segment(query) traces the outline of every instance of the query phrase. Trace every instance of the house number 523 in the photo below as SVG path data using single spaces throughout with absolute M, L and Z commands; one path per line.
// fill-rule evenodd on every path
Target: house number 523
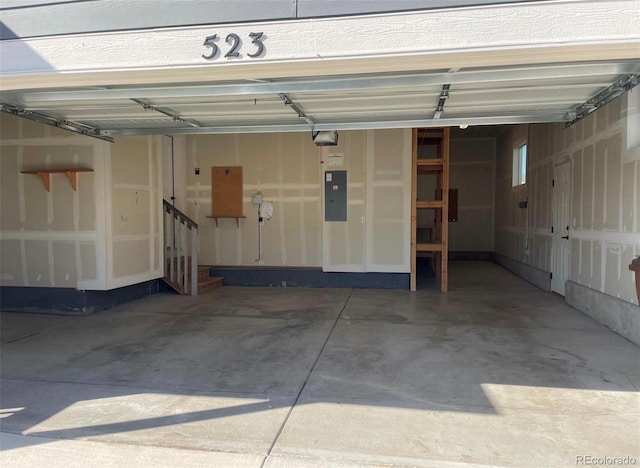
M 266 48 L 263 42 L 266 38 L 262 32 L 251 32 L 249 37 L 254 48 L 253 53 L 247 53 L 246 55 L 251 58 L 256 58 L 261 56 L 265 53 Z M 234 57 L 240 57 L 240 51 L 242 47 L 242 42 L 241 37 L 234 33 L 231 33 L 226 36 L 225 42 L 229 45 L 228 49 L 224 55 L 225 58 Z M 217 33 L 206 37 L 203 43 L 205 47 L 209 48 L 208 53 L 202 55 L 203 58 L 209 60 L 216 58 L 220 52 L 220 48 L 216 43 L 219 39 Z

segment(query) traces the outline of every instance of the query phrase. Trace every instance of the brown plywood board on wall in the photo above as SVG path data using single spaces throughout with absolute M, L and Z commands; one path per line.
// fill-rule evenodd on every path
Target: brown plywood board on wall
M 212 211 L 211 216 L 228 216 L 232 217 L 236 216 L 240 217 L 243 216 L 243 171 L 241 166 L 212 166 L 212 189 L 211 193 L 212 199 Z
M 458 188 L 450 188 L 448 192 L 449 194 L 449 199 L 448 218 L 449 222 L 458 222 Z M 442 200 L 442 189 L 435 189 L 435 200 Z

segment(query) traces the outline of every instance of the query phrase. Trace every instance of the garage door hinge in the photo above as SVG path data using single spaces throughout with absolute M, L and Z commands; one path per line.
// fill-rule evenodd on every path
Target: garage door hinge
M 553 279 L 553 273 L 550 273 L 549 275 L 550 279 Z
M 551 226 L 551 233 L 554 233 L 554 228 L 555 227 Z
M 552 179 L 552 187 L 555 187 L 555 179 Z

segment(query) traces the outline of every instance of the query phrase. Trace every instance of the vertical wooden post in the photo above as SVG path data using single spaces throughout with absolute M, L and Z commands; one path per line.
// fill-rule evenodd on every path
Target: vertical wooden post
M 442 166 L 442 199 L 443 203 L 442 210 L 442 241 L 441 264 L 441 292 L 447 292 L 448 288 L 448 235 L 449 205 L 449 163 L 450 141 L 450 127 L 444 128 L 442 154 L 443 161 Z
M 411 255 L 410 278 L 410 287 L 411 291 L 416 291 L 417 287 L 417 277 L 416 258 L 417 252 L 416 248 L 417 238 L 417 210 L 416 205 L 417 197 L 418 169 L 417 164 L 418 142 L 418 129 L 414 128 L 412 131 L 412 168 L 411 191 Z

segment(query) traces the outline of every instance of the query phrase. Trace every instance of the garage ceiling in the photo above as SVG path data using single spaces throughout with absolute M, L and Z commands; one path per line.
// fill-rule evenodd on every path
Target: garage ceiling
M 569 122 L 594 105 L 587 102 L 598 95 L 613 98 L 634 85 L 640 72 L 640 60 L 542 65 L 496 68 L 437 70 L 406 74 L 349 75 L 337 77 L 321 77 L 168 85 L 149 87 L 80 87 L 64 89 L 0 92 L 3 110 L 30 118 L 49 118 L 63 128 L 75 127 L 92 136 L 137 135 L 199 133 L 235 133 L 316 130 L 428 127 L 432 126 L 483 125 L 546 122 Z

